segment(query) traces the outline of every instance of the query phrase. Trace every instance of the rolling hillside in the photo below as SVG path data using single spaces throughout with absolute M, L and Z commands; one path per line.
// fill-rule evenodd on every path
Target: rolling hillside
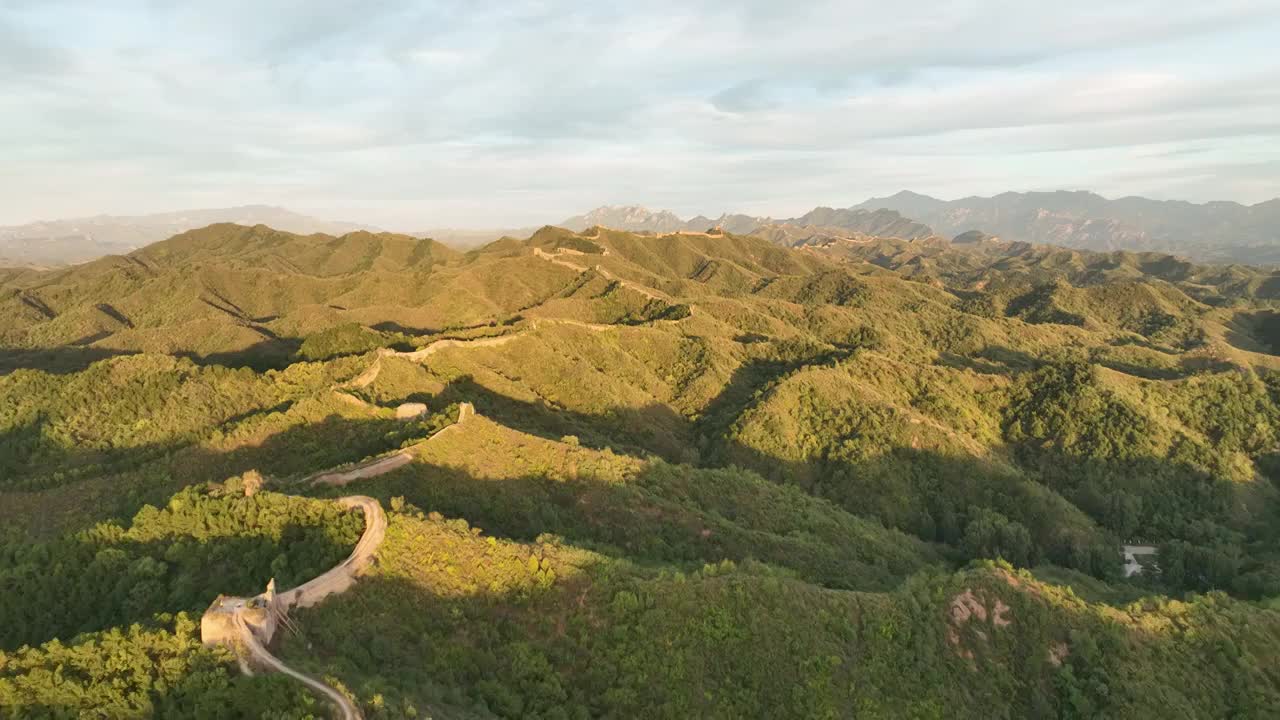
M 261 717 L 322 715 L 324 704 L 277 677 L 240 677 L 228 652 L 200 649 L 190 616 L 215 590 L 197 568 L 244 553 L 232 591 L 247 592 L 273 577 L 300 578 L 351 547 L 352 525 L 315 500 L 355 492 L 380 500 L 391 520 L 374 568 L 345 594 L 290 616 L 296 627 L 272 652 L 352 698 L 368 717 L 1268 717 L 1280 704 L 1280 453 L 1280 366 L 1270 272 L 1254 268 L 1201 266 L 1159 254 L 1095 253 L 969 235 L 950 242 L 882 212 L 877 219 L 920 237 L 885 238 L 831 224 L 872 215 L 837 211 L 796 227 L 826 228 L 806 237 L 742 235 L 710 226 L 661 232 L 549 227 L 460 254 L 431 241 L 391 234 L 297 235 L 259 226 L 215 225 L 71 269 L 0 274 L 0 527 L 0 578 L 40 592 L 9 594 L 0 606 L 0 648 L 0 716 L 66 716 L 109 704 L 121 716 L 197 717 L 213 706 Z M 307 484 L 316 473 L 395 454 L 394 470 L 338 489 Z M 1129 542 L 1156 546 L 1157 565 L 1125 578 L 1119 548 Z M 119 581 L 90 608 L 91 577 Z M 48 595 L 85 600 L 50 618 Z
M 339 234 L 359 230 L 374 230 L 369 227 L 356 224 L 321 220 L 277 207 L 254 205 L 233 208 L 201 209 L 137 216 L 100 216 L 36 222 L 24 225 L 0 227 L 0 266 L 34 266 L 53 267 L 90 261 L 109 254 L 123 254 L 190 230 L 217 223 L 266 224 L 275 228 L 305 234 L 322 232 Z

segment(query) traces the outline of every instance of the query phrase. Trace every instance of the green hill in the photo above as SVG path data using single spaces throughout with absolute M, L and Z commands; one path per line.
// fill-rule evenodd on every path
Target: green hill
M 1219 716 L 1264 717 L 1279 703 L 1274 666 L 1280 615 L 1216 595 L 1186 602 L 1151 599 L 1121 609 L 1084 601 L 1068 590 L 998 566 L 943 575 L 922 574 L 889 594 L 825 590 L 766 567 L 722 562 L 690 571 L 656 571 L 546 540 L 528 545 L 484 538 L 463 521 L 410 514 L 395 516 L 385 564 L 356 590 L 303 616 L 304 636 L 287 641 L 284 653 L 314 671 L 336 677 L 358 698 L 377 698 L 374 706 L 391 716 L 494 717 L 695 716 L 846 717 L 1082 717 Z
M 324 713 L 323 704 L 277 679 L 239 678 L 228 654 L 197 649 L 189 615 L 221 592 L 251 592 L 274 575 L 295 578 L 343 555 L 353 540 L 352 519 L 313 499 L 357 492 L 379 498 L 392 520 L 374 571 L 346 593 L 293 616 L 298 629 L 277 648 L 283 658 L 350 694 L 370 717 L 1268 717 L 1280 692 L 1275 653 L 1280 626 L 1280 381 L 1270 272 L 1255 268 L 1198 266 L 1165 255 L 1083 252 L 969 236 L 954 241 L 824 237 L 793 247 L 717 231 L 663 234 L 547 228 L 459 255 L 427 240 L 359 232 L 336 238 L 220 224 L 73 269 L 0 275 L 0 573 L 16 588 L 0 608 L 14 618 L 0 656 L 0 716 L 64 716 L 113 702 L 121 715 L 192 716 L 219 703 L 271 717 Z M 395 471 L 339 489 L 309 487 L 303 477 L 399 452 Z M 137 669 L 126 683 L 101 670 L 112 652 L 134 664 L 158 652 L 181 671 Z M 1123 577 L 1121 544 L 1155 545 L 1156 563 L 1137 576 Z M 264 473 L 270 491 L 237 497 L 247 471 Z M 56 667 L 79 667 L 72 687 L 54 681 Z M 478 413 L 444 434 L 466 402 Z
M 204 361 L 261 368 L 286 366 L 305 338 L 339 324 L 355 322 L 381 331 L 422 333 L 495 321 L 544 300 L 563 287 L 571 273 L 537 264 L 528 272 L 516 272 L 512 261 L 487 255 L 482 262 L 466 262 L 457 253 L 429 240 L 384 234 L 354 233 L 337 238 L 322 235 L 298 236 L 261 227 L 216 225 L 183 234 L 125 256 L 111 257 L 65 270 L 22 276 L 4 286 L 0 311 L 14 319 L 0 339 L 8 347 L 7 364 L 24 366 L 23 357 L 58 347 L 107 353 L 152 352 L 188 355 Z

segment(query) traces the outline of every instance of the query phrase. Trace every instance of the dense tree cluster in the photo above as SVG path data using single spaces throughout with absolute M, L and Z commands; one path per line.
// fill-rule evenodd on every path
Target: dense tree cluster
M 831 499 L 854 514 L 873 517 L 888 525 L 930 541 L 943 542 L 975 558 L 1001 556 L 1025 565 L 1048 561 L 1106 576 L 1119 568 L 1115 539 L 1095 528 L 1062 498 L 1010 468 L 995 463 L 912 446 L 910 436 L 920 434 L 924 421 L 888 404 L 852 401 L 862 391 L 857 356 L 799 373 L 764 398 L 760 406 L 741 415 L 732 432 L 738 444 L 729 454 L 776 480 L 798 484 L 810 492 Z M 908 399 L 917 407 L 942 414 L 955 424 L 971 411 L 972 400 L 923 387 Z M 975 431 L 980 431 L 982 420 L 975 416 Z
M 201 369 L 186 361 L 154 357 L 124 358 L 98 364 L 69 378 L 37 371 L 22 370 L 0 378 L 0 477 L 0 485 L 22 485 L 25 477 L 40 477 L 50 465 L 55 470 L 100 471 L 103 464 L 126 457 L 131 463 L 145 462 L 168 449 L 191 441 L 210 426 L 269 404 L 276 396 L 265 382 L 250 370 Z
M 317 702 L 293 681 L 278 675 L 249 677 L 239 674 L 228 650 L 201 647 L 198 619 L 183 613 L 165 617 L 150 628 L 134 625 L 10 652 L 0 651 L 0 716 L 17 720 L 55 719 L 85 717 L 136 718 L 187 718 L 211 720 L 230 717 L 284 720 L 305 720 L 324 715 Z
M 355 323 L 343 323 L 308 336 L 302 343 L 297 352 L 299 359 L 310 361 L 321 361 L 346 355 L 359 355 L 400 342 L 405 342 L 406 338 L 376 331 Z
M 188 360 L 156 355 L 141 355 L 101 361 L 70 377 L 34 370 L 22 370 L 0 377 L 0 489 L 44 489 L 87 477 L 139 467 L 235 425 L 270 415 L 300 397 L 314 393 L 332 382 L 336 368 L 300 363 L 286 371 L 260 374 L 246 368 L 233 369 L 217 366 L 200 367 Z
M 272 576 L 281 587 L 291 587 L 330 568 L 349 553 L 363 527 L 359 515 L 345 512 L 332 503 L 262 491 L 249 497 L 228 490 L 191 487 L 175 495 L 165 508 L 143 507 L 127 527 L 107 522 L 72 536 L 41 543 L 13 541 L 0 545 L 0 585 L 22 591 L 0 593 L 0 648 L 14 648 L 110 627 L 149 622 L 156 613 L 203 610 L 218 594 L 254 595 L 261 591 Z
M 1185 603 L 1152 598 L 1121 609 L 1085 602 L 1074 594 L 997 563 L 948 574 L 920 573 L 889 594 L 823 591 L 759 563 L 710 563 L 691 571 L 658 570 L 581 552 L 550 537 L 525 545 L 485 537 L 462 522 L 423 517 L 404 505 L 407 514 L 396 516 L 380 572 L 346 595 L 305 614 L 304 637 L 288 639 L 282 653 L 316 672 L 340 674 L 371 711 L 393 719 L 420 716 L 427 708 L 445 707 L 508 718 L 673 717 L 842 717 L 852 708 L 874 717 L 1143 717 L 1164 715 L 1263 717 L 1280 699 L 1271 669 L 1280 617 L 1218 594 Z
M 790 569 L 808 581 L 828 587 L 851 589 L 889 589 L 912 573 L 941 562 L 943 557 L 927 544 L 872 520 L 857 517 L 789 486 L 770 483 L 753 472 L 739 468 L 701 469 L 653 461 L 624 483 L 603 463 L 569 479 L 534 475 L 491 483 L 478 482 L 465 474 L 413 467 L 366 483 L 361 491 L 382 497 L 392 506 L 404 501 L 457 516 L 465 514 L 472 521 L 504 536 L 532 539 L 549 532 L 584 546 L 615 548 L 631 556 L 657 562 L 688 564 L 753 558 Z M 530 464 L 539 462 L 535 451 L 526 448 L 525 457 Z
M 1100 383 L 1097 368 L 1079 360 L 1052 362 L 1023 378 L 1014 391 L 1006 414 L 1005 433 L 1023 464 L 1121 538 L 1165 543 L 1160 564 L 1164 581 L 1173 589 L 1235 589 L 1254 595 L 1280 593 L 1274 561 L 1265 555 L 1249 559 L 1249 546 L 1242 528 L 1232 527 L 1232 499 L 1236 490 L 1227 466 L 1233 452 L 1255 455 L 1273 446 L 1280 413 L 1262 381 L 1248 374 L 1230 373 L 1192 379 L 1181 384 L 1169 407 L 1187 427 L 1202 433 L 1205 440 L 1160 429 L 1133 406 Z
M 1006 308 L 1006 313 L 1032 323 L 1083 326 L 1087 320 L 1083 315 L 1070 311 L 1062 307 L 1060 296 L 1063 292 L 1065 284 L 1059 282 L 1040 285 L 1011 300 Z

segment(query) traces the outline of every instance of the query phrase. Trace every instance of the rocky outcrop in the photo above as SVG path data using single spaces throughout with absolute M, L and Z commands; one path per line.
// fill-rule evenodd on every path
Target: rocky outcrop
M 417 418 L 426 414 L 428 410 L 427 405 L 423 403 L 413 402 L 400 404 L 396 409 L 395 413 L 396 419 L 403 420 L 408 420 Z

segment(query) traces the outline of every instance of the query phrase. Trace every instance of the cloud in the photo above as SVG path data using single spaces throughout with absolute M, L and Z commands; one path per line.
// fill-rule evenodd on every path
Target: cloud
M 740 209 L 782 215 L 819 203 L 846 204 L 906 187 L 943 195 L 1098 182 L 1124 194 L 1183 187 L 1201 200 L 1217 194 L 1253 201 L 1268 192 L 1251 160 L 1267 142 L 1280 142 L 1280 62 L 1263 63 L 1280 28 L 1280 8 L 1268 0 L 1189 4 L 1152 0 L 1044 4 L 1005 0 L 946 2 L 845 0 L 785 5 L 761 0 L 582 4 L 553 0 L 502 3 L 316 0 L 128 1 L 109 5 L 85 0 L 9 0 L 0 9 L 0 143 L 1 222 L 48 216 L 174 208 L 197 199 L 206 205 L 266 202 L 366 213 L 358 219 L 393 226 L 545 222 L 600 202 L 665 204 L 687 213 Z
M 68 64 L 68 54 L 57 47 L 49 45 L 13 21 L 0 16 L 0 78 L 16 82 L 23 78 L 39 78 L 64 71 Z
M 773 109 L 778 107 L 778 103 L 767 97 L 764 83 L 759 80 L 748 80 L 725 89 L 711 96 L 711 104 L 717 109 L 725 112 L 736 113 Z

